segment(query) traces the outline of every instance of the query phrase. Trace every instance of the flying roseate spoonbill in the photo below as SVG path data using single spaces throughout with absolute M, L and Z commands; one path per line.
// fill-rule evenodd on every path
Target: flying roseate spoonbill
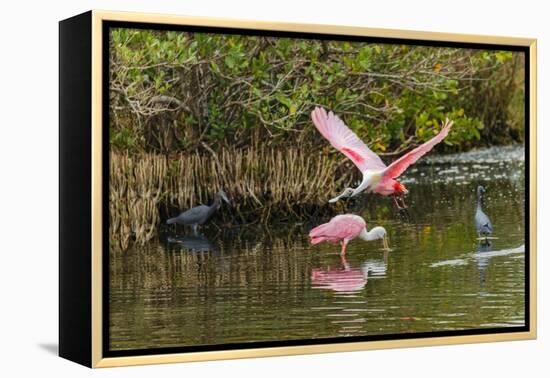
M 227 203 L 230 203 L 225 192 L 224 191 L 220 191 L 215 194 L 213 203 L 209 206 L 205 205 L 200 205 L 183 212 L 176 217 L 168 219 L 166 223 L 171 224 L 192 225 L 195 235 L 197 232 L 197 227 L 207 222 L 217 211 L 220 208 L 222 199 Z
M 409 166 L 413 164 L 447 136 L 453 123 L 447 119 L 441 130 L 435 137 L 414 149 L 392 163 L 388 166 L 371 150 L 345 124 L 342 120 L 331 112 L 327 113 L 322 107 L 316 107 L 311 114 L 312 120 L 317 129 L 331 144 L 335 148 L 341 152 L 347 157 L 359 168 L 363 176 L 361 184 L 356 188 L 347 188 L 338 196 L 328 201 L 332 203 L 344 197 L 353 197 L 364 191 L 377 193 L 387 196 L 392 196 L 396 205 L 400 209 L 405 208 L 404 196 L 408 191 L 403 184 L 396 180 Z M 399 197 L 401 205 L 397 202 Z
M 484 237 L 485 241 L 493 232 L 493 228 L 491 222 L 489 218 L 482 209 L 482 196 L 486 191 L 483 186 L 478 186 L 477 191 L 477 202 L 475 215 L 474 220 L 476 227 L 477 233 L 480 238 Z
M 342 246 L 341 250 L 341 254 L 345 254 L 347 245 L 350 241 L 358 237 L 366 241 L 370 241 L 382 239 L 383 243 L 384 249 L 389 249 L 388 243 L 386 235 L 386 230 L 382 227 L 378 226 L 373 228 L 367 232 L 365 220 L 360 216 L 349 214 L 334 216 L 329 222 L 318 226 L 312 229 L 309 234 L 311 244 L 314 245 L 326 241 L 334 243 L 340 242 Z

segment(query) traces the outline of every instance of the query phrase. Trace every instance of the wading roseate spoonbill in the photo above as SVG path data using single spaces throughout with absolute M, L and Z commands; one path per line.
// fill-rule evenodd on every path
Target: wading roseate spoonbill
M 207 222 L 216 212 L 220 208 L 222 199 L 227 203 L 230 203 L 225 192 L 220 190 L 219 192 L 215 194 L 213 203 L 209 206 L 205 205 L 200 205 L 183 212 L 176 217 L 168 219 L 166 223 L 171 224 L 192 225 L 196 235 L 198 225 L 201 225 Z
M 483 186 L 478 186 L 477 191 L 477 202 L 475 215 L 474 220 L 477 232 L 480 238 L 484 237 L 486 239 L 492 234 L 493 228 L 490 220 L 488 216 L 483 212 L 482 207 L 482 196 L 486 191 Z
M 347 188 L 337 197 L 332 198 L 329 202 L 335 202 L 344 197 L 352 197 L 364 191 L 377 193 L 387 196 L 392 196 L 396 205 L 400 209 L 405 208 L 404 196 L 408 191 L 403 184 L 396 180 L 402 173 L 447 136 L 453 122 L 446 119 L 441 131 L 433 138 L 399 158 L 388 166 L 371 150 L 346 126 L 342 120 L 331 112 L 327 113 L 322 107 L 316 107 L 311 114 L 313 123 L 322 135 L 330 142 L 332 146 L 341 152 L 347 157 L 359 168 L 363 175 L 361 184 L 356 188 Z
M 378 226 L 373 228 L 367 232 L 365 220 L 360 216 L 349 214 L 334 216 L 329 222 L 318 226 L 312 229 L 309 234 L 311 244 L 317 244 L 326 241 L 334 243 L 340 242 L 342 246 L 341 253 L 345 255 L 347 243 L 357 237 L 367 241 L 382 239 L 383 243 L 384 249 L 389 249 L 388 242 L 386 236 L 386 230 L 382 227 Z

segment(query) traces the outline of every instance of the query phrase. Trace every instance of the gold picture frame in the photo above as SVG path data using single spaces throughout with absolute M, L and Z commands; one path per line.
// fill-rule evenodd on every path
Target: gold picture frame
M 153 14 L 100 11 L 94 10 L 60 22 L 60 224 L 60 356 L 90 367 L 106 367 L 290 355 L 456 344 L 536 339 L 536 212 L 537 208 L 536 153 L 536 39 L 371 28 L 329 25 L 283 23 Z M 110 357 L 106 357 L 103 351 L 105 328 L 103 321 L 103 288 L 105 284 L 103 253 L 105 239 L 104 220 L 107 212 L 103 200 L 105 191 L 103 151 L 104 145 L 103 121 L 105 105 L 104 72 L 104 49 L 105 39 L 104 26 L 106 22 L 176 25 L 286 32 L 308 33 L 451 43 L 480 44 L 523 47 L 528 55 L 528 112 L 529 140 L 525 142 L 529 147 L 529 217 L 526 221 L 529 229 L 528 252 L 528 318 L 529 330 L 520 332 L 433 337 L 291 346 Z M 84 220 L 80 221 L 74 203 L 81 203 Z M 76 165 L 70 156 L 80 157 L 87 159 Z M 90 125 L 77 130 L 82 120 Z M 69 64 L 80 64 L 80 71 L 70 67 Z M 70 187 L 69 182 L 79 182 L 78 187 Z M 70 146 L 77 139 L 77 146 Z

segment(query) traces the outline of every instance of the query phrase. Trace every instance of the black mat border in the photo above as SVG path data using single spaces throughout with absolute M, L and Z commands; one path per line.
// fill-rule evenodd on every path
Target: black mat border
M 103 253 L 102 260 L 103 282 L 102 315 L 103 323 L 102 342 L 103 358 L 120 357 L 230 350 L 333 344 L 389 340 L 422 339 L 440 337 L 500 334 L 522 332 L 529 332 L 530 326 L 530 184 L 530 48 L 526 46 L 516 46 L 495 44 L 434 41 L 414 39 L 340 35 L 330 34 L 217 27 L 117 21 L 102 21 L 103 40 L 102 53 L 102 79 L 102 122 L 103 192 Z M 230 34 L 306 39 L 395 44 L 510 51 L 523 52 L 525 57 L 525 219 L 525 325 L 516 327 L 489 328 L 449 331 L 443 331 L 403 334 L 396 334 L 309 339 L 191 346 L 122 350 L 109 350 L 109 290 L 110 284 L 109 271 L 109 232 L 108 196 L 109 190 L 109 45 L 110 28 L 120 28 L 207 33 Z

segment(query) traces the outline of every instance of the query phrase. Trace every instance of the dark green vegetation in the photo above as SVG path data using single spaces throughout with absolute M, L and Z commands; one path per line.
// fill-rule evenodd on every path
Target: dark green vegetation
M 110 121 L 111 167 L 110 210 L 112 245 L 125 249 L 135 241 L 142 245 L 155 236 L 159 225 L 182 210 L 211 200 L 212 194 L 223 188 L 234 200 L 235 207 L 224 207 L 214 221 L 225 225 L 309 219 L 313 216 L 330 215 L 345 209 L 326 204 L 328 197 L 357 178 L 359 173 L 321 137 L 310 121 L 310 112 L 316 104 L 335 111 L 373 150 L 390 160 L 434 136 L 446 116 L 454 121 L 453 131 L 437 149 L 441 152 L 466 150 L 474 146 L 522 142 L 524 134 L 524 64 L 523 55 L 511 52 L 383 44 L 376 44 L 125 29 L 114 29 L 111 34 L 110 79 Z
M 454 131 L 445 142 L 461 150 L 477 144 L 521 142 L 523 134 L 523 54 L 499 51 L 294 39 L 123 29 L 114 29 L 111 35 L 111 141 L 116 150 L 159 151 L 167 153 L 193 152 L 203 144 L 245 147 L 258 142 L 274 146 L 298 143 L 302 146 L 325 147 L 326 143 L 311 126 L 309 115 L 315 105 L 321 105 L 333 110 L 378 153 L 400 152 L 432 137 L 446 115 L 455 121 Z

